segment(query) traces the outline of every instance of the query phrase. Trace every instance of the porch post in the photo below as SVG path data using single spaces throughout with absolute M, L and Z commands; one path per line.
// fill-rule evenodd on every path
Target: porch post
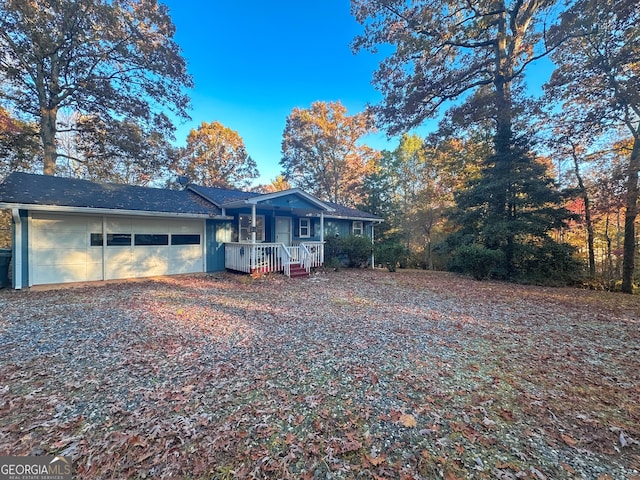
M 252 210 L 251 215 L 252 213 L 251 224 L 251 243 L 255 244 L 256 242 L 256 229 L 257 225 L 256 216 L 256 204 L 252 204 Z
M 371 241 L 372 245 L 371 256 L 371 268 L 374 269 L 375 267 L 375 256 L 374 249 L 375 245 L 374 240 L 375 240 L 374 235 L 374 222 L 372 222 L 371 225 Z
M 320 241 L 322 242 L 321 255 L 320 261 L 321 265 L 324 265 L 324 213 L 322 210 L 320 213 Z
M 256 267 L 256 246 L 255 248 L 256 240 L 256 228 L 257 224 L 256 217 L 256 205 L 255 202 L 252 206 L 251 215 L 252 213 L 251 224 L 251 244 L 252 242 L 250 261 L 250 270 L 252 274 Z

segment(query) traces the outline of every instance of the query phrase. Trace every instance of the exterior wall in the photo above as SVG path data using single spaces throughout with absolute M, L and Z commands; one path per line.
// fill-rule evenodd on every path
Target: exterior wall
M 353 220 L 335 219 L 325 219 L 325 238 L 340 236 L 338 237 L 346 237 L 353 234 Z M 364 229 L 363 234 L 366 236 L 371 237 L 371 228 L 372 222 L 363 221 L 363 225 Z
M 291 213 L 259 209 L 256 210 L 256 215 L 265 217 L 265 242 L 275 242 L 275 217 L 287 217 L 291 218 L 292 224 L 292 243 L 296 243 L 307 241 L 320 241 L 321 237 L 321 220 L 319 216 L 306 216 L 296 215 Z M 353 220 L 329 218 L 324 218 L 324 238 L 339 236 L 344 237 L 351 235 L 353 231 Z M 238 227 L 239 223 L 239 215 L 251 215 L 251 208 L 229 211 L 226 213 L 234 217 L 231 223 L 230 241 L 235 242 L 239 241 Z M 302 218 L 307 218 L 311 220 L 311 237 L 300 237 L 299 220 Z M 373 221 L 363 221 L 363 234 L 371 238 Z

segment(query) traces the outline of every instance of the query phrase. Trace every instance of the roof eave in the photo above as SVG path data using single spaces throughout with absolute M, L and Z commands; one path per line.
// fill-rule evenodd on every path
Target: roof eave
M 366 221 L 378 223 L 383 223 L 384 221 L 383 219 L 379 218 L 364 217 L 354 216 L 329 215 L 328 215 L 325 215 L 325 220 L 326 218 L 333 219 L 349 220 L 362 221 Z
M 137 210 L 117 209 L 86 207 L 62 206 L 31 204 L 4 202 L 0 202 L 0 209 L 11 209 L 15 208 L 32 211 L 37 211 L 55 213 L 79 213 L 97 215 L 141 216 L 172 218 L 187 218 L 208 219 L 231 220 L 234 217 L 212 213 L 208 214 L 204 213 L 187 213 Z

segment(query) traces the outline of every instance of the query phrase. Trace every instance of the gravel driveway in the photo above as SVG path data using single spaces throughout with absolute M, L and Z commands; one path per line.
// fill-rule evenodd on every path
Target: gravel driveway
M 417 271 L 346 270 L 320 273 L 302 281 L 273 276 L 258 278 L 229 274 L 189 276 L 46 291 L 0 291 L 0 455 L 64 454 L 72 457 L 78 478 L 176 478 L 199 479 L 255 478 L 544 479 L 640 479 L 640 298 L 620 294 L 479 282 L 449 274 Z

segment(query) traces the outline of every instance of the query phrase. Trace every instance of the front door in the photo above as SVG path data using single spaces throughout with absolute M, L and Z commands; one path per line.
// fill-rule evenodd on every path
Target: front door
M 292 233 L 292 222 L 290 217 L 280 217 L 276 216 L 275 218 L 276 224 L 275 228 L 276 232 L 275 237 L 275 243 L 282 243 L 287 246 L 291 245 Z

